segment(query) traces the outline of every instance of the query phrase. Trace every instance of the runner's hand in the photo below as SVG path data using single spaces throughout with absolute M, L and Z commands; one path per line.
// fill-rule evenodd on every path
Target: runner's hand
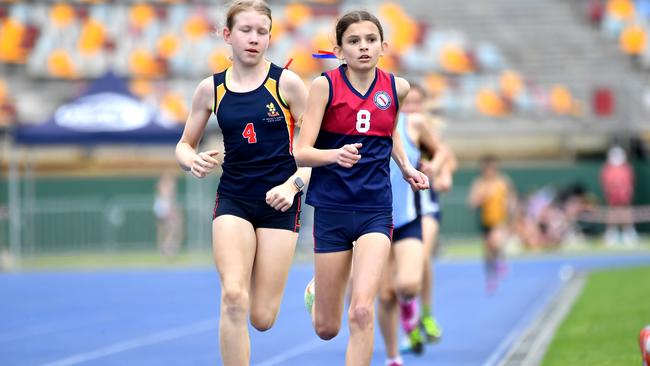
M 201 152 L 195 155 L 192 161 L 190 168 L 191 173 L 198 178 L 203 178 L 206 176 L 215 168 L 220 164 L 215 158 L 220 152 L 216 150 L 209 150 L 207 151 Z

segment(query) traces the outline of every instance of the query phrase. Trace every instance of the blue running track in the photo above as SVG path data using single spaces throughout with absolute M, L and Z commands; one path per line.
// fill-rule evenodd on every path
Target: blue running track
M 154 366 L 165 365 L 219 365 L 217 324 L 219 291 L 217 271 L 210 268 L 175 270 L 135 270 L 18 273 L 0 275 L 0 366 L 125 365 Z M 495 365 L 562 284 L 557 272 L 568 265 L 580 271 L 619 266 L 650 265 L 650 253 L 624 255 L 531 258 L 514 261 L 499 290 L 493 295 L 486 295 L 481 262 L 475 261 L 449 262 L 438 263 L 435 294 L 436 314 L 444 330 L 443 342 L 428 347 L 423 357 L 405 356 L 406 366 L 431 365 Z M 274 327 L 263 334 L 251 329 L 252 365 L 343 365 L 348 326 L 344 323 L 340 335 L 329 342 L 318 340 L 312 329 L 302 301 L 304 287 L 313 274 L 309 265 L 298 265 L 292 269 L 280 314 Z M 377 330 L 375 338 L 375 352 L 372 365 L 384 365 L 383 344 Z

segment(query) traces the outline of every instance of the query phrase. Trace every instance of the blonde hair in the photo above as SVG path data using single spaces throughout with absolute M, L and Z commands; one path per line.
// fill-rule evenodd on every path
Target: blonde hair
M 271 9 L 265 1 L 261 0 L 237 0 L 233 1 L 228 9 L 226 17 L 226 27 L 232 30 L 234 26 L 234 17 L 241 12 L 253 10 L 259 13 L 268 17 L 271 22 L 271 26 L 269 28 L 270 31 L 272 27 L 272 18 Z

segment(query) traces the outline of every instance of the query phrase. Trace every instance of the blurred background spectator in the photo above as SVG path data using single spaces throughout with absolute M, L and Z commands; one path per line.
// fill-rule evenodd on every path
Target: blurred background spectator
M 601 171 L 601 182 L 605 196 L 606 202 L 610 209 L 607 220 L 607 228 L 605 234 L 605 241 L 607 245 L 614 246 L 622 244 L 629 246 L 635 246 L 638 241 L 638 236 L 634 224 L 633 208 L 631 207 L 633 203 L 635 178 L 633 169 L 627 160 L 627 156 L 624 150 L 619 146 L 614 145 L 610 148 L 607 155 L 607 159 Z

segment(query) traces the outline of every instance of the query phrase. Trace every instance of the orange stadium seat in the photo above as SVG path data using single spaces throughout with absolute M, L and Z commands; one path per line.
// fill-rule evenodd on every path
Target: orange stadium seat
M 141 48 L 135 48 L 129 55 L 129 68 L 132 74 L 138 77 L 149 78 L 154 78 L 160 76 L 162 73 L 160 66 L 153 54 L 148 50 Z
M 57 3 L 51 7 L 50 12 L 50 18 L 54 25 L 58 28 L 64 28 L 72 24 L 75 20 L 75 10 L 72 5 L 65 3 Z
M 160 106 L 163 112 L 168 115 L 171 120 L 184 123 L 188 115 L 188 109 L 187 105 L 184 100 L 183 96 L 179 94 L 172 91 L 168 91 L 163 97 L 161 101 Z
M 144 3 L 137 3 L 132 6 L 129 10 L 129 20 L 131 25 L 136 29 L 141 30 L 145 28 L 151 24 L 154 20 L 156 15 L 155 10 L 150 4 Z
M 76 67 L 71 56 L 67 50 L 63 49 L 54 49 L 49 55 L 47 59 L 47 64 L 48 72 L 51 76 L 59 78 L 68 79 L 73 79 L 79 77 Z
M 625 21 L 633 19 L 635 12 L 634 3 L 630 0 L 608 0 L 606 11 L 608 15 L 613 17 L 616 19 Z
M 208 65 L 210 69 L 213 73 L 219 72 L 224 70 L 231 65 L 231 61 L 229 56 L 231 52 L 225 48 L 215 48 L 210 54 L 208 60 Z
M 320 30 L 312 40 L 313 50 L 319 50 L 332 51 L 335 43 L 334 37 L 331 33 L 326 30 Z
M 298 74 L 301 75 L 309 75 L 313 74 L 317 72 L 319 68 L 319 64 L 315 59 L 311 57 L 311 51 L 301 46 L 299 46 L 292 49 L 289 54 L 287 61 L 290 59 L 293 59 L 290 68 Z
M 635 24 L 636 25 L 631 25 L 625 28 L 621 34 L 619 40 L 619 44 L 622 51 L 627 54 L 635 56 L 639 55 L 643 53 L 647 47 L 648 42 L 646 29 L 640 26 Z
M 210 29 L 210 25 L 204 17 L 200 15 L 194 15 L 189 17 L 185 23 L 183 29 L 185 36 L 190 40 L 194 41 L 204 37 L 209 33 Z
M 551 90 L 549 97 L 549 101 L 551 109 L 554 113 L 561 115 L 568 115 L 573 113 L 574 109 L 574 102 L 573 97 L 571 93 L 568 88 L 562 85 L 555 85 Z
M 157 40 L 156 45 L 156 49 L 159 55 L 164 58 L 170 58 L 176 55 L 180 51 L 182 41 L 178 36 L 172 33 L 165 33 Z
M 449 86 L 447 79 L 443 76 L 439 74 L 435 73 L 430 73 L 425 76 L 424 81 L 424 85 L 428 92 L 432 96 L 436 96 L 441 94 L 447 90 Z
M 151 82 L 145 79 L 135 78 L 130 81 L 129 85 L 129 89 L 131 93 L 138 97 L 142 99 L 150 95 L 154 92 L 154 88 Z
M 94 55 L 102 49 L 103 47 L 106 35 L 106 29 L 104 24 L 94 19 L 88 19 L 83 24 L 78 42 L 78 48 L 81 54 L 88 56 Z
M 494 90 L 486 88 L 482 88 L 478 93 L 476 97 L 476 106 L 481 114 L 492 117 L 503 117 L 508 113 L 508 109 L 506 104 L 499 94 Z
M 284 12 L 286 20 L 287 25 L 290 29 L 294 29 L 298 28 L 302 25 L 310 21 L 312 17 L 312 12 L 310 7 L 304 4 L 300 3 L 289 3 L 285 8 Z
M 522 91 L 524 87 L 523 79 L 520 74 L 514 71 L 510 70 L 506 70 L 501 73 L 499 81 L 501 91 L 504 96 L 510 100 L 514 100 Z
M 13 63 L 25 63 L 27 55 L 25 50 L 22 46 L 24 37 L 26 33 L 26 27 L 21 23 L 13 19 L 9 18 L 4 20 L 0 24 L 0 62 Z
M 470 60 L 464 49 L 455 45 L 450 44 L 444 46 L 440 51 L 439 57 L 440 59 L 440 63 L 444 71 L 454 74 L 464 74 L 473 71 L 473 68 Z
M 271 45 L 281 40 L 286 36 L 287 30 L 287 26 L 285 22 L 283 20 L 279 19 L 274 19 L 271 31 Z

